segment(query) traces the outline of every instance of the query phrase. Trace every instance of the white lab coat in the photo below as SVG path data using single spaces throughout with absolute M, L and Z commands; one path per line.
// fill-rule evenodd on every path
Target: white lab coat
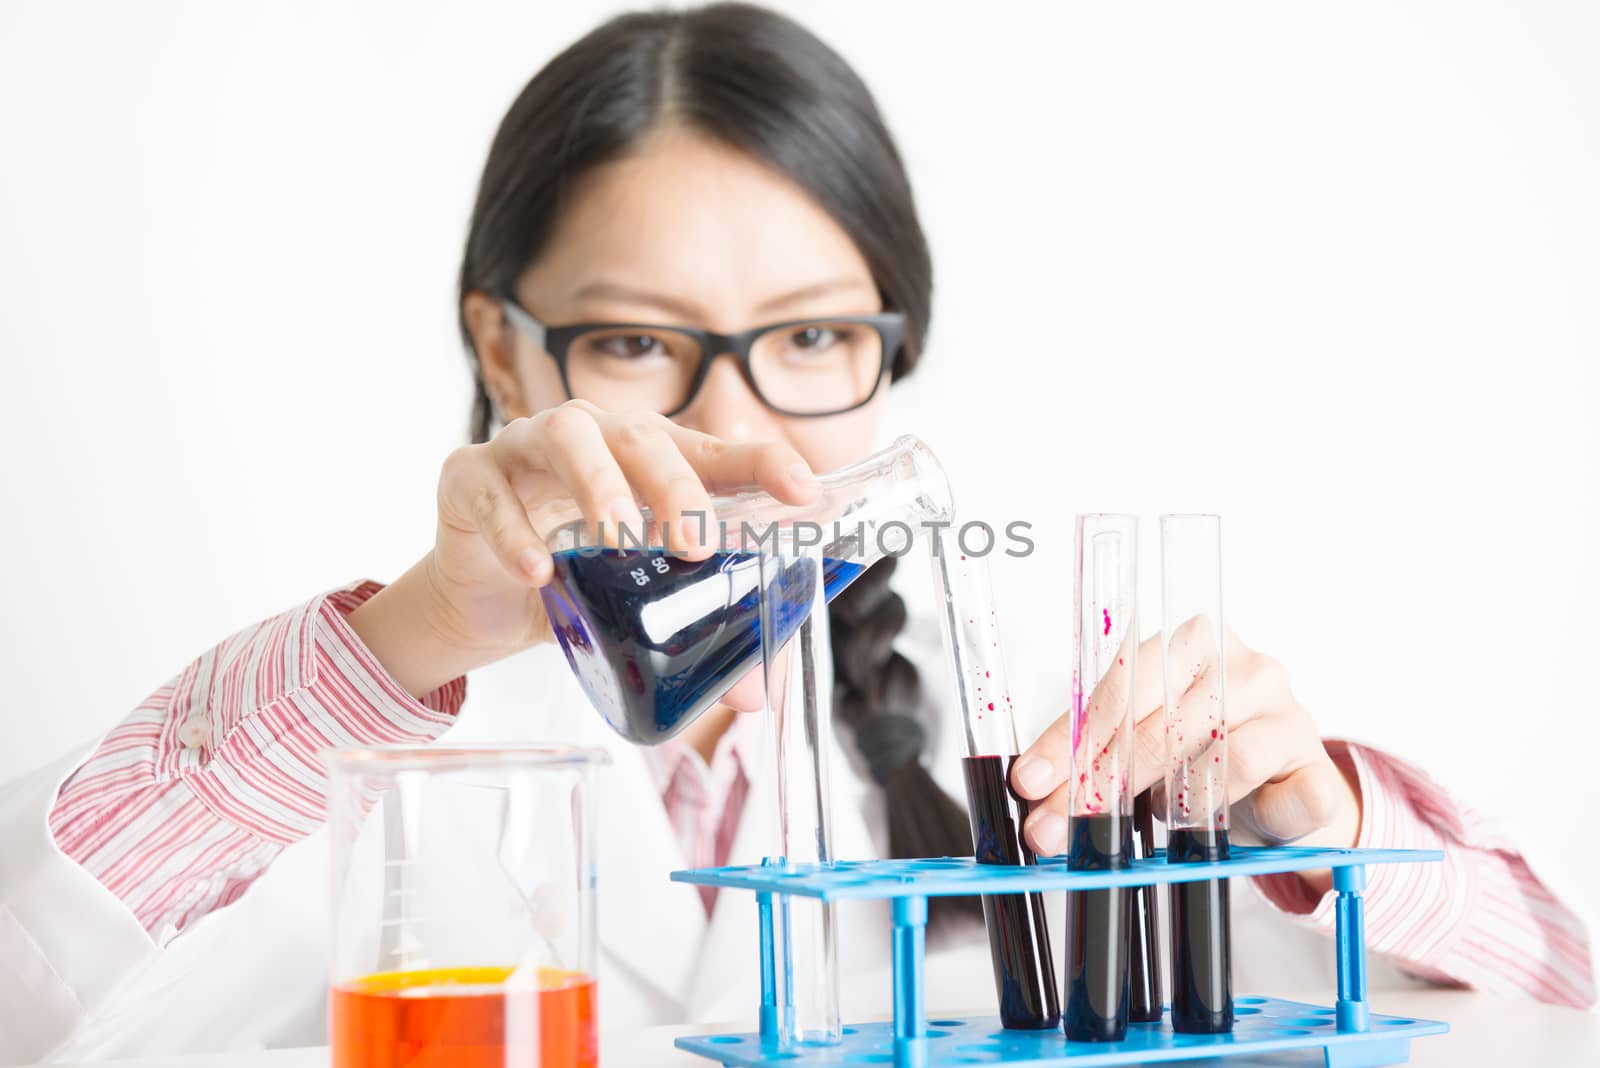
M 45 821 L 59 783 L 87 754 L 89 746 L 0 789 L 0 1063 L 161 1055 L 317 1044 L 325 1041 L 328 893 L 326 831 L 289 847 L 239 900 L 197 921 L 167 947 L 158 950 L 124 905 L 55 847 Z M 725 889 L 708 919 L 694 887 L 668 881 L 668 872 L 687 866 L 666 817 L 645 753 L 619 738 L 593 713 L 557 650 L 545 646 L 473 674 L 460 720 L 444 737 L 457 741 L 560 741 L 602 747 L 613 761 L 598 774 L 599 1005 L 602 1034 L 609 1030 L 687 1021 L 753 1023 L 759 996 L 754 896 Z M 1298 928 L 1247 891 L 1235 893 L 1235 990 L 1333 990 L 1333 954 L 1327 940 Z M 885 1018 L 891 1011 L 888 908 L 883 902 L 848 902 L 840 905 L 841 998 L 845 1019 Z M 981 923 L 930 934 L 927 1003 L 931 1012 L 995 1011 L 987 947 Z M 833 755 L 833 830 L 836 855 L 844 859 L 887 855 L 883 803 L 841 731 Z M 960 733 L 953 708 L 929 705 L 930 763 L 942 784 L 959 792 Z M 920 666 L 928 695 L 948 694 L 934 626 L 917 621 L 900 645 Z M 769 821 L 753 816 L 741 820 L 730 863 L 753 863 L 769 850 Z M 747 812 L 758 813 L 769 786 L 756 775 Z M 1389 973 L 1373 960 L 1374 986 Z

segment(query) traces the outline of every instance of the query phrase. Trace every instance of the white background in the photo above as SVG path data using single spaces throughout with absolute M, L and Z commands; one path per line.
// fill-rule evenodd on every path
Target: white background
M 1226 515 L 1229 620 L 1247 641 L 1283 660 L 1325 731 L 1370 739 L 1422 763 L 1465 798 L 1505 815 L 1544 872 L 1593 909 L 1600 869 L 1588 844 L 1597 762 L 1596 354 L 1600 347 L 1600 21 L 1592 4 L 929 4 L 785 3 L 861 68 L 902 142 L 933 244 L 938 280 L 932 351 L 897 403 L 891 426 L 933 442 L 967 502 L 1034 523 L 1041 554 L 999 566 L 1013 672 L 1035 726 L 1065 703 L 1067 552 L 1075 510 L 1213 510 Z M 186 660 L 232 629 L 353 577 L 390 578 L 428 547 L 436 466 L 464 431 L 468 382 L 454 329 L 453 278 L 479 166 L 498 117 L 535 68 L 614 5 L 523 3 L 6 4 L 0 8 L 0 449 L 4 462 L 0 621 L 5 730 L 0 779 L 101 732 Z

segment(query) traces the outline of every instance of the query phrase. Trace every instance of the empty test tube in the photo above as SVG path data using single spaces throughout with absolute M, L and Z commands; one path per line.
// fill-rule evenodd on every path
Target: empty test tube
M 828 755 L 832 752 L 831 667 L 823 556 L 816 550 L 799 549 L 780 537 L 774 550 L 763 547 L 759 555 L 759 603 L 762 656 L 776 785 L 777 853 L 785 862 L 827 865 L 833 863 Z M 778 1039 L 782 1045 L 834 1045 L 843 1039 L 839 1008 L 836 906 L 831 902 L 785 895 L 778 900 L 774 940 Z M 779 617 L 804 611 L 797 630 Z M 791 630 L 794 636 L 782 646 L 775 637 Z

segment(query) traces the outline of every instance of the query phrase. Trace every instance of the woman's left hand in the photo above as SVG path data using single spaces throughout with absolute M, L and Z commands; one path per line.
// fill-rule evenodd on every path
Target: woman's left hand
M 1228 795 L 1233 804 L 1249 799 L 1255 828 L 1268 842 L 1348 847 L 1354 844 L 1361 824 L 1360 792 L 1326 751 L 1310 714 L 1293 698 L 1286 669 L 1275 660 L 1249 649 L 1230 631 L 1224 636 Z M 1034 804 L 1023 829 L 1028 842 L 1039 855 L 1058 855 L 1068 848 L 1069 772 L 1074 766 L 1072 712 L 1068 711 L 1048 727 L 1014 764 L 1010 782 L 1018 794 Z M 1160 637 L 1142 642 L 1134 659 L 1134 794 L 1160 784 L 1167 766 Z M 1087 699 L 1084 708 L 1118 708 L 1127 683 L 1125 670 L 1113 667 Z M 1206 694 L 1216 676 L 1215 653 L 1200 658 L 1185 696 Z M 1216 650 L 1218 643 L 1192 632 L 1193 648 Z M 1185 627 L 1209 627 L 1206 621 L 1196 619 Z M 1180 718 L 1186 704 L 1179 698 Z

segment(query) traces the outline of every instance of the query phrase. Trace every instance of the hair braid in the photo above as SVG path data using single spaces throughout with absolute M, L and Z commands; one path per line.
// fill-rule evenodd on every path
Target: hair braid
M 926 734 L 917 712 L 922 690 L 916 667 L 892 646 L 907 620 L 906 604 L 888 587 L 897 559 L 888 556 L 875 564 L 830 603 L 830 626 L 835 680 L 834 715 L 853 729 L 856 746 L 872 777 L 885 791 L 891 858 L 907 858 L 969 855 L 973 848 L 967 812 L 938 786 L 922 763 Z M 934 918 L 980 915 L 980 898 L 970 896 L 936 898 L 930 902 Z

